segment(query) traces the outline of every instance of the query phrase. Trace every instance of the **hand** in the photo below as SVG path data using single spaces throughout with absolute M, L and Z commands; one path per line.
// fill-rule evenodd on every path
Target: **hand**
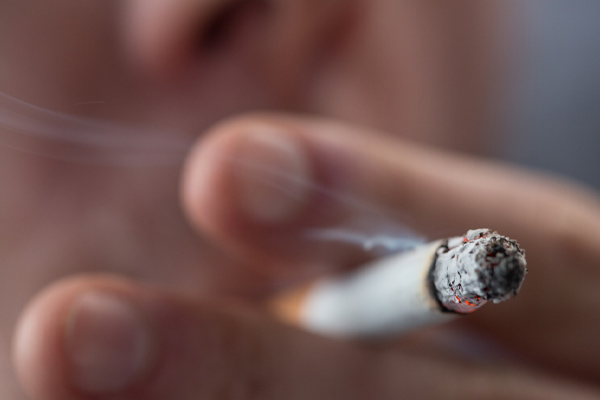
M 273 116 L 252 116 L 231 121 L 215 128 L 191 153 L 183 178 L 182 197 L 185 211 L 196 228 L 241 261 L 225 283 L 223 293 L 239 293 L 245 300 L 194 297 L 112 276 L 83 276 L 59 282 L 38 295 L 24 312 L 15 336 L 14 361 L 23 385 L 34 400 L 105 398 L 110 399 L 299 399 L 494 398 L 599 399 L 600 389 L 592 383 L 600 380 L 600 318 L 600 203 L 596 195 L 573 185 L 488 160 L 460 156 L 411 144 L 371 130 L 320 120 Z M 286 326 L 268 316 L 259 301 L 291 278 L 307 277 L 356 263 L 357 253 L 348 246 L 314 242 L 302 235 L 307 229 L 341 225 L 358 217 L 369 218 L 374 210 L 390 219 L 400 214 L 411 216 L 411 224 L 431 236 L 453 235 L 471 228 L 489 227 L 518 240 L 527 253 L 530 273 L 518 297 L 501 305 L 487 306 L 475 315 L 464 318 L 456 325 L 494 338 L 521 357 L 500 363 L 483 359 L 474 363 L 425 334 L 377 347 L 316 336 Z

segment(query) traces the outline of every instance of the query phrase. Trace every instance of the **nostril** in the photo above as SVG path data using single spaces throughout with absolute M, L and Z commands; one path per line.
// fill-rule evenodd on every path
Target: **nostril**
M 198 37 L 198 45 L 201 52 L 215 52 L 230 47 L 236 40 L 251 39 L 246 36 L 251 35 L 261 28 L 264 28 L 264 23 L 268 15 L 272 10 L 271 4 L 265 0 L 236 0 L 223 6 L 222 9 L 215 11 L 214 15 L 207 23 L 202 25 Z

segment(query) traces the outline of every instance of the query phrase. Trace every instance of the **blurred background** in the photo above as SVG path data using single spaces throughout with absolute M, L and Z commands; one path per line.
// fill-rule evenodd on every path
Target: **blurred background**
M 555 172 L 591 185 L 600 190 L 600 0 L 547 0 L 523 1 L 511 0 L 515 5 L 510 11 L 511 24 L 515 29 L 509 31 L 513 47 L 510 51 L 515 53 L 510 57 L 511 61 L 508 94 L 509 103 L 506 107 L 500 134 L 509 136 L 512 143 L 507 149 L 509 158 L 518 163 Z

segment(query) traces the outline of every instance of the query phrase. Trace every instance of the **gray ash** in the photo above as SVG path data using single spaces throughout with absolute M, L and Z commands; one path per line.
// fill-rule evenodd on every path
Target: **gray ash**
M 498 302 L 505 300 L 518 293 L 527 272 L 524 261 L 524 251 L 520 249 L 516 241 L 507 238 L 502 236 L 492 236 L 490 241 L 486 242 L 484 246 L 485 250 L 478 255 L 484 255 L 484 260 L 475 260 L 482 266 L 474 272 L 476 272 L 484 295 L 482 297 L 486 300 L 491 300 Z
M 488 301 L 501 302 L 517 294 L 527 272 L 524 252 L 515 241 L 486 229 L 470 230 L 464 237 L 449 238 L 447 246 L 440 247 L 434 267 L 431 272 L 432 288 L 440 304 L 444 309 L 461 313 L 469 313 L 480 307 Z

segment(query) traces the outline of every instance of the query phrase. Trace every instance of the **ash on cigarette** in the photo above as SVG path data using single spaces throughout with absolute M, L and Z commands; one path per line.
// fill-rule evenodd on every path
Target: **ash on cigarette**
M 445 309 L 461 313 L 468 313 L 473 311 L 489 301 L 497 303 L 508 299 L 518 293 L 527 272 L 525 254 L 516 241 L 487 229 L 470 230 L 465 236 L 449 239 L 447 247 L 440 249 L 432 273 L 433 285 L 439 302 Z
M 478 275 L 479 282 L 483 285 L 483 289 L 486 294 L 486 300 L 492 300 L 496 303 L 505 300 L 518 293 L 523 281 L 525 275 L 527 271 L 524 260 L 524 252 L 519 247 L 516 241 L 500 236 L 497 237 L 493 236 L 490 242 L 485 244 L 485 256 L 481 253 L 477 255 L 484 257 L 481 261 L 475 261 L 480 263 L 482 267 L 476 271 Z

